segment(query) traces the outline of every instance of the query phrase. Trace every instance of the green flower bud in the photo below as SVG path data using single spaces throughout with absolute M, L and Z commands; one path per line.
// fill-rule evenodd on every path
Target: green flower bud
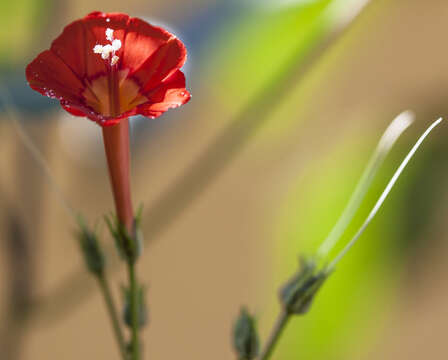
M 235 324 L 233 334 L 233 340 L 234 348 L 238 356 L 238 360 L 250 360 L 254 359 L 258 356 L 259 350 L 259 340 L 256 327 L 255 321 L 254 319 L 245 308 L 242 308 L 240 315 Z
M 115 241 L 116 246 L 121 257 L 130 263 L 135 263 L 142 251 L 142 234 L 140 230 L 139 224 L 139 220 L 140 219 L 136 218 L 135 223 L 135 230 L 133 235 L 129 234 L 127 230 L 123 224 L 118 220 L 118 218 L 112 215 L 113 216 L 107 217 L 106 215 L 105 220 L 110 232 Z
M 307 313 L 316 294 L 328 276 L 330 274 L 325 270 L 318 270 L 315 262 L 310 259 L 301 259 L 301 267 L 298 273 L 291 278 L 284 286 L 279 293 L 280 300 L 286 312 L 292 314 L 301 315 Z
M 137 290 L 138 294 L 137 293 L 138 309 L 138 324 L 140 328 L 144 327 L 148 321 L 148 311 L 146 306 L 145 297 L 145 289 L 143 286 L 139 286 Z M 131 296 L 130 289 L 123 287 L 124 303 L 123 314 L 123 318 L 126 325 L 130 328 L 132 328 L 132 323 L 131 300 Z
M 89 271 L 97 276 L 100 276 L 104 270 L 105 260 L 98 238 L 95 232 L 87 227 L 82 217 L 79 217 L 79 229 L 77 235 L 79 242 L 84 258 L 86 265 Z

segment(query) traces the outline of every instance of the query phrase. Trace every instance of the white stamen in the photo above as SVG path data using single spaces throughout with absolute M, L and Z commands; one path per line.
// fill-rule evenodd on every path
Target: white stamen
M 110 53 L 115 50 L 113 49 L 112 45 L 108 44 L 106 45 L 104 45 L 103 48 L 103 52 L 107 52 Z
M 119 61 L 119 57 L 115 55 L 115 52 L 119 50 L 122 46 L 122 42 L 118 39 L 114 39 L 114 30 L 110 28 L 105 29 L 106 39 L 112 43 L 104 45 L 98 44 L 94 46 L 93 51 L 96 54 L 101 54 L 102 60 L 106 60 L 110 58 L 110 64 L 115 65 Z
M 93 52 L 97 54 L 101 54 L 103 51 L 103 46 L 98 44 L 93 48 Z
M 122 45 L 121 40 L 117 39 L 116 39 L 112 41 L 112 47 L 114 51 L 116 51 L 120 49 Z
M 103 45 L 102 53 L 102 57 L 103 59 L 107 59 L 112 52 L 113 54 L 114 49 L 113 49 L 112 45 L 108 44 L 104 46 Z
M 114 30 L 110 28 L 107 28 L 105 32 L 106 36 L 106 38 L 107 40 L 112 42 L 113 40 L 113 36 Z
M 371 211 L 362 225 L 358 231 L 350 241 L 345 247 L 331 263 L 328 267 L 329 271 L 333 270 L 336 265 L 342 258 L 351 248 L 356 242 L 362 234 L 374 217 L 382 205 L 399 177 L 406 166 L 421 144 L 428 135 L 442 120 L 442 118 L 439 118 L 427 129 L 419 139 L 400 165 L 396 172 L 394 174 L 383 192 Z
M 119 60 L 119 57 L 115 55 L 114 55 L 111 60 L 111 65 L 115 65 Z

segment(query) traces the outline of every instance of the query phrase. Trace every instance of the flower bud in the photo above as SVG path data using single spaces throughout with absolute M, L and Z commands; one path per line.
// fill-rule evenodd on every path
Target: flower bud
M 80 229 L 78 231 L 77 236 L 84 258 L 87 267 L 89 271 L 97 276 L 101 275 L 104 269 L 105 259 L 96 234 L 93 230 L 89 229 L 81 217 L 79 217 L 79 225 Z
M 258 356 L 259 350 L 259 340 L 255 323 L 254 319 L 245 308 L 242 308 L 240 315 L 235 324 L 233 334 L 233 338 L 234 348 L 238 356 L 238 360 L 250 360 L 254 359 Z
M 284 286 L 281 290 L 279 296 L 282 304 L 286 312 L 290 314 L 302 315 L 308 312 L 315 295 L 329 274 L 325 269 L 318 271 L 315 262 L 310 259 L 302 259 L 301 264 L 301 268 L 298 273 L 291 278 Z
M 145 290 L 143 286 L 138 286 L 137 293 L 137 299 L 138 305 L 137 303 L 138 313 L 138 324 L 140 328 L 144 327 L 148 321 L 148 311 L 146 306 L 145 297 Z M 123 318 L 126 325 L 130 328 L 132 328 L 131 295 L 129 288 L 123 287 L 124 304 L 123 313 Z
M 106 215 L 105 219 L 109 229 L 115 241 L 116 246 L 120 255 L 124 259 L 129 263 L 135 263 L 142 251 L 142 233 L 139 226 L 139 220 L 137 217 L 134 223 L 134 234 L 132 235 L 128 232 L 124 225 L 118 220 L 118 218 L 112 215 L 113 216 L 107 217 Z

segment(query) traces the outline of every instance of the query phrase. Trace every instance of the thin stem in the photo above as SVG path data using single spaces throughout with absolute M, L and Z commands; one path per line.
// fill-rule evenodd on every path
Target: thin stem
M 128 357 L 126 347 L 126 343 L 122 331 L 118 314 L 113 299 L 108 281 L 105 275 L 103 274 L 97 277 L 97 279 L 107 308 L 118 346 L 123 360 L 127 360 Z
M 291 314 L 287 313 L 286 311 L 282 310 L 277 319 L 274 327 L 270 335 L 266 345 L 260 357 L 260 360 L 269 360 L 279 340 L 281 335 L 286 327 L 287 324 L 291 318 Z
M 132 329 L 131 348 L 132 349 L 131 358 L 133 360 L 137 360 L 140 358 L 139 339 L 138 335 L 139 327 L 139 305 L 138 286 L 136 277 L 135 266 L 135 262 L 128 262 L 129 281 L 130 289 L 130 304 Z

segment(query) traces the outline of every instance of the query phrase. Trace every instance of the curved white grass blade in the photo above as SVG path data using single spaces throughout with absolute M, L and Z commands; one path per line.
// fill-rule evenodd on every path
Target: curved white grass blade
M 396 141 L 403 132 L 411 125 L 414 120 L 415 116 L 413 112 L 408 110 L 401 113 L 393 120 L 386 130 L 381 138 L 364 171 L 348 203 L 336 224 L 318 249 L 317 254 L 319 258 L 325 257 L 335 245 L 345 231 L 361 204 L 377 172 Z
M 375 205 L 358 231 L 346 246 L 330 264 L 328 267 L 328 270 L 333 270 L 336 265 L 342 258 L 352 247 L 356 242 L 374 217 L 384 202 L 393 187 L 395 183 L 410 160 L 424 140 L 427 136 L 442 120 L 442 118 L 439 118 L 427 129 L 419 139 L 400 165 L 396 172 L 394 174 L 383 192 Z

